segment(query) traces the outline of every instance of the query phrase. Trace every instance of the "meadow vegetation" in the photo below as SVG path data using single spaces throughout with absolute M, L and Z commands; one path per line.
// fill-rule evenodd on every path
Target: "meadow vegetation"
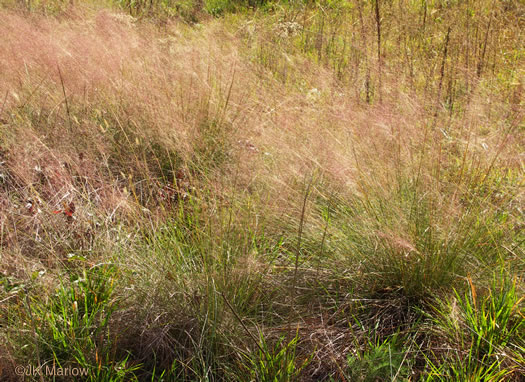
M 315 1 L 223 0 L 0 0 L 0 380 L 5 381 L 52 381 L 48 376 L 16 376 L 16 365 L 88 368 L 87 381 L 520 381 L 525 374 L 525 135 L 523 90 L 525 78 L 525 4 L 517 0 L 319 0 Z

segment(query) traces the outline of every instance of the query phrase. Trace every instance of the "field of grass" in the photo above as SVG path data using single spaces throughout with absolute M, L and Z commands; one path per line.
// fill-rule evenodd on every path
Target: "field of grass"
M 12 381 L 521 381 L 525 380 L 525 3 L 520 0 L 324 0 L 313 1 L 215 0 L 0 0 L 0 381 Z M 85 377 L 71 376 L 73 368 L 84 369 Z

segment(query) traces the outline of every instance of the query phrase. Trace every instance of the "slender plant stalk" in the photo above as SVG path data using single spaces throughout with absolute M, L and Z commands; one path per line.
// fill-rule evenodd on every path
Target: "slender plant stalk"
M 294 315 L 295 302 L 297 294 L 296 287 L 297 289 L 297 283 L 298 269 L 301 247 L 303 230 L 305 222 L 306 211 L 306 207 L 308 199 L 313 182 L 313 176 L 312 176 L 307 186 L 305 191 L 302 205 L 299 225 L 298 232 L 298 237 L 296 249 L 293 281 L 291 295 L 291 308 L 292 318 Z M 290 341 L 291 329 L 291 319 L 288 320 L 287 340 Z M 288 347 L 286 351 L 288 357 Z
M 57 65 L 57 67 L 60 79 L 65 102 L 67 115 L 68 117 L 69 128 L 72 129 L 72 125 L 70 111 L 69 105 L 67 97 L 64 83 L 62 74 L 59 65 Z
M 488 42 L 488 39 L 493 18 L 494 12 L 491 12 L 491 14 L 485 35 L 484 40 L 482 51 L 477 67 L 477 75 L 478 79 L 481 76 L 484 65 L 486 50 Z
M 423 6 L 423 18 L 422 27 L 423 35 L 425 30 L 426 25 L 427 15 L 427 9 L 428 7 L 427 2 L 426 0 L 422 0 Z
M 298 270 L 299 261 L 302 241 L 302 236 L 305 222 L 306 208 L 307 203 L 313 182 L 313 176 L 309 182 L 306 188 L 304 195 L 302 206 L 300 219 L 298 231 L 298 239 L 296 249 L 294 270 L 294 274 L 292 290 L 292 309 L 295 300 L 296 294 L 296 290 Z
M 442 86 L 445 73 L 445 68 L 448 51 L 449 40 L 450 38 L 451 27 L 449 25 L 445 39 L 442 59 L 440 71 L 440 78 L 438 86 L 438 92 L 436 100 L 436 105 L 433 124 L 433 129 L 436 124 L 439 111 L 439 105 L 441 101 L 442 90 Z
M 378 67 L 378 79 L 379 83 L 378 87 L 379 95 L 379 102 L 382 103 L 382 68 L 381 45 L 381 28 L 380 5 L 380 0 L 375 0 L 375 15 L 377 30 L 377 45 Z
M 227 305 L 243 328 L 250 337 L 258 347 L 263 354 L 265 353 L 265 352 L 258 340 L 253 336 L 253 333 L 251 333 L 242 320 L 229 301 L 224 294 L 224 293 L 220 292 L 221 295 Z
M 316 274 L 319 275 L 320 264 L 322 257 L 323 259 L 324 251 L 324 247 L 331 216 L 331 199 L 333 198 L 330 198 L 328 204 L 328 213 L 326 219 L 325 226 L 323 230 L 323 234 L 322 236 L 320 254 L 318 258 L 317 270 Z
M 369 66 L 368 57 L 367 42 L 363 16 L 361 0 L 357 2 L 358 6 L 359 16 L 361 29 L 362 47 L 363 52 L 364 56 L 366 75 L 365 80 L 365 90 L 366 104 L 370 104 L 371 99 L 370 88 L 370 70 Z

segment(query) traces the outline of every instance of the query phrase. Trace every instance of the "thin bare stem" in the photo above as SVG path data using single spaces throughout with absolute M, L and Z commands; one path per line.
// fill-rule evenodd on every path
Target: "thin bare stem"
M 65 101 L 67 116 L 68 116 L 69 128 L 71 129 L 72 127 L 70 111 L 69 105 L 67 97 L 64 83 L 63 78 L 59 65 L 57 65 L 57 67 L 61 83 L 63 93 Z
M 253 335 L 246 326 L 242 320 L 233 307 L 224 294 L 224 293 L 220 292 L 220 293 L 226 304 L 232 312 L 238 321 L 249 336 L 251 337 L 254 342 L 258 347 L 262 353 L 266 353 L 262 347 L 259 342 Z
M 377 30 L 377 45 L 378 67 L 378 79 L 379 83 L 378 87 L 379 93 L 379 98 L 380 104 L 382 101 L 382 68 L 381 45 L 381 28 L 380 5 L 380 0 L 375 0 L 375 15 Z

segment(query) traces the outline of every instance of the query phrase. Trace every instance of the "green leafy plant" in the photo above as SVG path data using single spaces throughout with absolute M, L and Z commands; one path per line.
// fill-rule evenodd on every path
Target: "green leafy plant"
M 35 346 L 42 364 L 55 365 L 59 367 L 72 366 L 87 370 L 88 380 L 97 381 L 110 381 L 133 380 L 133 371 L 139 367 L 128 365 L 128 356 L 121 360 L 115 357 L 117 344 L 109 329 L 109 321 L 117 306 L 113 296 L 115 277 L 115 269 L 110 267 L 95 267 L 88 270 L 84 270 L 80 276 L 72 277 L 70 286 L 61 285 L 56 291 L 52 299 L 45 301 L 34 300 L 27 303 L 27 309 L 33 320 L 37 342 Z
M 437 325 L 445 334 L 455 349 L 462 349 L 453 354 L 450 360 L 440 366 L 429 360 L 430 372 L 427 380 L 463 380 L 486 381 L 499 380 L 505 376 L 512 374 L 514 370 L 521 363 L 518 349 L 523 349 L 523 330 L 525 323 L 521 305 L 524 297 L 519 297 L 516 288 L 516 280 L 510 281 L 503 274 L 498 278 L 494 277 L 491 287 L 485 295 L 478 294 L 473 282 L 469 278 L 469 289 L 462 295 L 455 289 L 453 298 L 437 307 L 438 317 L 436 321 Z
M 312 356 L 300 361 L 297 356 L 296 352 L 299 337 L 297 332 L 295 336 L 288 343 L 285 336 L 281 336 L 277 342 L 272 347 L 261 333 L 259 351 L 252 357 L 248 357 L 250 372 L 251 370 L 251 378 L 258 381 L 265 382 L 292 381 L 297 379 L 303 369 L 308 365 L 311 360 Z
M 406 359 L 406 354 L 403 350 L 399 336 L 397 334 L 382 340 L 377 339 L 373 340 L 369 339 L 363 351 L 359 350 L 354 354 L 347 355 L 347 378 L 352 381 L 385 381 L 404 380 L 409 376 L 411 370 Z

